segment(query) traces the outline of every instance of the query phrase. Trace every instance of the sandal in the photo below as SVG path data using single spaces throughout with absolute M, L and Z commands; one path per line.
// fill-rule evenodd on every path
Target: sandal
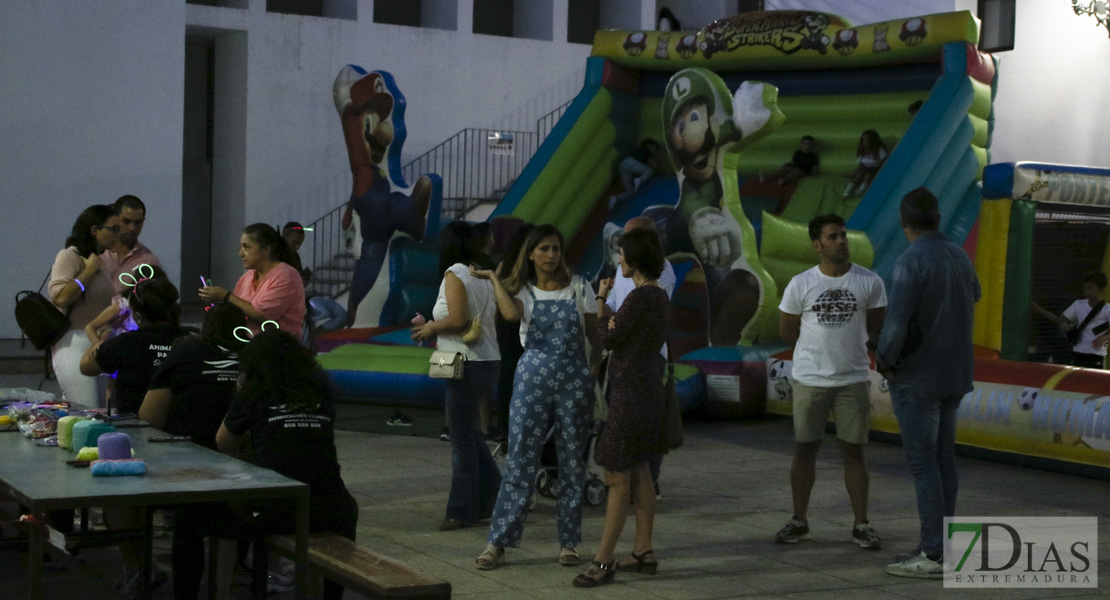
M 573 587 L 580 587 L 584 588 L 601 586 L 609 582 L 613 579 L 615 573 L 614 566 L 614 560 L 607 563 L 600 563 L 595 561 L 589 571 L 585 574 L 579 574 L 572 582 Z M 600 573 L 600 577 L 596 576 Z
M 491 545 L 487 545 L 486 549 L 483 552 L 477 559 L 475 565 L 478 570 L 492 570 L 504 564 L 505 560 L 505 552 L 504 548 Z
M 653 554 L 653 550 L 649 549 L 638 555 L 634 552 L 631 553 L 631 558 L 635 562 L 630 562 L 627 558 L 616 565 L 616 570 L 627 572 L 635 572 L 650 575 L 655 575 L 658 567 L 658 562 L 654 560 L 646 563 L 646 559 Z
M 566 567 L 570 567 L 579 565 L 581 561 L 577 551 L 575 548 L 562 548 L 558 557 L 559 564 Z

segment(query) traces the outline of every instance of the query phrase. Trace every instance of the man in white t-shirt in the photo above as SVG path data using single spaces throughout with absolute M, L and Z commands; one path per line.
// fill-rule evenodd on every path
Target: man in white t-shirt
M 602 279 L 599 283 L 599 289 L 596 297 L 599 302 L 601 311 L 600 316 L 604 317 L 609 316 L 618 311 L 630 292 L 636 287 L 631 278 L 624 277 L 619 267 L 612 278 Z M 669 298 L 673 295 L 676 284 L 676 277 L 671 263 L 664 259 L 664 268 L 658 280 L 659 284 L 664 290 Z M 637 229 L 644 229 L 653 232 L 657 231 L 654 221 L 646 217 L 639 216 L 628 220 L 622 231 L 626 234 Z M 661 455 L 650 458 L 648 462 L 654 485 L 657 499 L 661 499 L 661 492 L 658 482 L 662 459 Z M 661 358 L 666 361 L 667 355 L 667 347 L 665 343 L 660 349 Z
M 815 478 L 815 464 L 830 412 L 835 415 L 838 443 L 845 467 L 845 483 L 854 513 L 854 525 L 849 541 L 867 549 L 880 549 L 882 543 L 867 519 L 869 475 L 863 451 L 868 439 L 869 425 L 870 360 L 867 351 L 877 339 L 883 323 L 887 301 L 882 280 L 874 273 L 850 262 L 845 221 L 840 217 L 832 214 L 815 217 L 809 224 L 809 235 L 820 258 L 818 265 L 794 277 L 787 286 L 780 307 L 781 313 L 780 334 L 784 341 L 795 345 L 792 370 L 794 427 L 796 443 L 790 477 L 793 500 L 793 518 L 775 535 L 778 543 L 792 543 L 811 539 L 807 521 L 808 504 Z
M 1104 368 L 1107 351 L 1107 344 L 1110 339 L 1110 305 L 1102 300 L 1107 284 L 1107 275 L 1098 271 L 1085 274 L 1082 280 L 1084 298 L 1075 301 L 1059 316 L 1042 308 L 1036 303 L 1031 303 L 1033 311 L 1060 325 L 1070 322 L 1074 328 L 1082 327 L 1072 347 L 1072 359 L 1070 364 L 1077 367 L 1096 368 Z M 1091 316 L 1097 307 L 1098 312 Z

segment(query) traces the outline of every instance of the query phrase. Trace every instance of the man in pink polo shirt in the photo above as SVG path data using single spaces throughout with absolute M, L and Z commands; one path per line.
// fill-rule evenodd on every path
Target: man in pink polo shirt
M 127 288 L 118 278 L 121 273 L 130 272 L 141 264 L 149 264 L 153 266 L 160 266 L 159 260 L 151 250 L 137 240 L 144 226 L 146 212 L 144 203 L 135 195 L 123 195 L 115 202 L 114 207 L 120 217 L 121 225 L 116 244 L 100 255 L 104 271 L 109 274 L 117 295 L 124 295 Z

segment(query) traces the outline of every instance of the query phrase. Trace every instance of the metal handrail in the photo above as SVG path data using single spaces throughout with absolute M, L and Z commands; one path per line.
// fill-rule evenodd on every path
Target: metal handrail
M 546 135 L 564 110 L 564 105 L 537 121 L 537 131 L 512 131 L 470 128 L 461 131 L 403 166 L 402 178 L 411 185 L 423 174 L 437 173 L 443 181 L 441 213 L 448 220 L 462 217 L 481 202 L 498 202 L 508 191 L 537 149 L 539 137 Z M 349 290 L 349 276 L 339 277 L 341 273 L 354 267 L 353 248 L 348 248 L 341 223 L 345 202 L 307 226 L 311 230 L 311 247 L 302 250 L 302 262 L 314 270 L 310 291 L 335 297 Z M 552 122 L 544 131 L 541 125 L 546 119 Z
M 345 202 L 307 226 L 311 231 L 306 237 L 307 253 L 304 245 L 301 250 L 302 263 L 312 269 L 313 273 L 307 291 L 311 295 L 325 295 L 333 298 L 346 292 L 350 286 L 350 274 L 355 262 L 353 248 L 347 247 L 341 221 L 346 206 Z
M 536 121 L 537 147 L 543 142 L 550 133 L 556 124 L 574 100 L 570 100 L 541 117 Z
M 500 201 L 537 149 L 537 133 L 532 131 L 512 131 L 469 128 L 463 130 L 410 162 L 402 168 L 402 175 L 407 182 L 412 183 L 423 173 L 437 173 L 443 180 L 441 214 L 447 219 L 461 218 L 479 203 Z

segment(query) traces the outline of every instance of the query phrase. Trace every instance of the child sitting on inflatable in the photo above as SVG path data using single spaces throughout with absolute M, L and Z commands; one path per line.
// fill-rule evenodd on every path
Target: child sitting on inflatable
M 759 173 L 759 182 L 764 182 L 769 179 L 775 180 L 776 185 L 782 186 L 802 177 L 819 175 L 819 156 L 815 150 L 815 139 L 809 135 L 801 137 L 799 150 L 795 151 L 790 162 L 784 164 L 778 169 L 769 174 Z
M 861 198 L 888 156 L 888 152 L 876 130 L 870 129 L 862 132 L 857 148 L 857 158 L 858 166 L 851 176 L 851 181 L 843 192 L 843 198 L 849 198 L 854 194 Z
M 624 191 L 617 195 L 611 196 L 609 203 L 610 210 L 618 203 L 631 196 L 640 188 L 642 184 L 652 177 L 658 169 L 658 165 L 655 155 L 659 148 L 659 143 L 649 138 L 642 141 L 638 148 L 621 161 L 618 167 L 618 172 Z

